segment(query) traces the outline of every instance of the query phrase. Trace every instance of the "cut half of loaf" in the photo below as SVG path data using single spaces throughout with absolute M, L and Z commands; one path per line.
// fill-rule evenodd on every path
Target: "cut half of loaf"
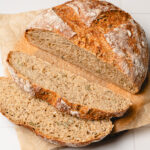
M 9 66 L 9 70 L 12 76 L 15 80 L 25 91 L 29 92 L 37 97 L 42 99 L 48 102 L 54 106 L 59 110 L 67 113 L 77 117 L 88 119 L 94 119 L 96 120 L 108 117 L 108 118 L 113 117 L 118 117 L 123 115 L 127 110 L 131 104 L 130 100 L 123 97 L 114 93 L 110 90 L 104 87 L 97 83 L 89 81 L 84 78 L 66 70 L 57 67 L 52 64 L 35 57 L 36 56 L 30 56 L 21 52 L 14 51 L 9 53 L 7 60 Z
M 45 10 L 38 16 L 33 20 L 31 24 L 27 29 L 25 33 L 25 37 L 31 44 L 56 56 L 70 63 L 82 68 L 100 78 L 113 83 L 126 90 L 132 93 L 137 93 L 140 89 L 143 82 L 146 76 L 148 68 L 148 45 L 144 31 L 140 25 L 127 13 L 110 3 L 105 1 L 93 0 L 73 0 L 64 4 Z
M 111 132 L 113 126 L 110 120 L 106 120 L 92 121 L 78 119 L 69 115 L 65 114 L 63 114 L 55 109 L 55 108 L 46 102 L 42 100 L 31 97 L 30 94 L 27 93 L 22 90 L 11 80 L 7 78 L 0 78 L 0 112 L 10 120 L 16 124 L 19 125 L 23 126 L 28 128 L 34 132 L 38 135 L 42 137 L 46 140 L 52 143 L 69 146 L 75 147 L 88 145 L 89 144 L 95 141 L 99 141 L 100 140 L 106 136 Z

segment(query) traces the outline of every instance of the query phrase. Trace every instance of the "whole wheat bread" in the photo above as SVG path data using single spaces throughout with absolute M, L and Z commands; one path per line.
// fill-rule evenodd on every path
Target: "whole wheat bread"
M 21 52 L 14 51 L 9 53 L 7 61 L 9 66 L 10 73 L 15 80 L 24 90 L 33 94 L 38 98 L 40 98 L 48 102 L 54 106 L 59 110 L 63 112 L 67 112 L 67 113 L 77 117 L 89 119 L 97 119 L 109 117 L 115 117 L 122 116 L 127 110 L 131 104 L 130 100 L 123 97 L 114 93 L 110 90 L 106 88 L 101 86 L 97 83 L 91 82 L 86 79 L 71 72 L 64 70 L 53 65 L 34 56 L 30 56 Z
M 92 121 L 78 119 L 69 115 L 65 114 L 63 114 L 55 109 L 55 108 L 46 102 L 42 100 L 31 97 L 30 94 L 27 93 L 22 90 L 11 80 L 7 78 L 0 78 L 0 112 L 10 120 L 16 124 L 19 125 L 23 126 L 28 128 L 34 132 L 38 135 L 42 137 L 46 140 L 52 143 L 63 145 L 71 146 L 73 147 L 80 146 L 84 146 L 89 144 L 95 141 L 99 141 L 100 140 L 106 136 L 111 132 L 113 126 L 110 120 L 106 120 Z
M 145 79 L 147 73 L 148 67 L 148 45 L 145 33 L 141 26 L 127 13 L 110 3 L 105 1 L 93 0 L 73 0 L 64 4 L 45 10 L 31 22 L 25 33 L 25 37 L 31 44 L 52 54 L 70 63 L 82 68 L 100 78 L 113 83 L 132 93 L 137 93 L 140 89 L 142 84 Z

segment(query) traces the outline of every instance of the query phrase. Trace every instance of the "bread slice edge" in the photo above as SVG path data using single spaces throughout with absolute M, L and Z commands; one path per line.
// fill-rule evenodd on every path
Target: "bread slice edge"
M 102 136 L 103 135 L 101 135 L 94 139 L 89 140 L 84 142 L 72 143 L 61 141 L 62 140 L 57 138 L 51 137 L 47 137 L 49 136 L 45 135 L 41 132 L 37 130 L 36 130 L 30 126 L 29 125 L 25 125 L 24 122 L 19 121 L 15 121 L 8 116 L 2 108 L 1 107 L 0 112 L 1 114 L 5 116 L 8 120 L 17 125 L 22 126 L 30 130 L 36 134 L 36 135 L 41 137 L 46 141 L 50 143 L 55 144 L 62 146 L 77 147 L 81 147 L 86 146 L 92 143 L 100 141 L 105 138 L 108 134 L 110 134 L 112 130 L 114 125 L 112 123 L 110 120 L 108 120 L 110 124 L 109 127 L 110 128 L 106 131 L 109 131 Z M 10 80 L 10 78 L 4 77 L 0 77 L 0 80 L 4 80 L 5 79 Z
M 90 108 L 86 106 L 84 106 L 80 104 L 75 104 L 70 102 L 66 99 L 58 95 L 57 93 L 47 89 L 45 89 L 41 87 L 36 84 L 31 82 L 28 78 L 17 72 L 17 71 L 11 64 L 9 60 L 13 52 L 11 51 L 8 55 L 7 60 L 7 64 L 8 70 L 10 73 L 15 82 L 25 91 L 29 93 L 37 98 L 39 98 L 49 103 L 55 107 L 58 110 L 62 112 L 64 112 L 76 117 L 83 119 L 93 120 L 97 120 L 106 118 L 119 117 L 123 116 L 126 111 L 128 110 L 131 105 L 131 104 L 127 106 L 124 110 L 118 112 L 118 111 L 113 113 L 108 111 L 107 112 L 105 111 L 94 108 Z

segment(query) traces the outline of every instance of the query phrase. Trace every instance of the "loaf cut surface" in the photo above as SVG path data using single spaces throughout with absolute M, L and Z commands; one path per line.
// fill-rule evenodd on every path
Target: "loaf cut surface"
M 105 1 L 93 0 L 74 0 L 64 4 L 45 10 L 38 16 L 33 21 L 30 26 L 25 32 L 25 36 L 29 42 L 33 45 L 50 53 L 60 58 L 84 69 L 92 73 L 96 76 L 106 80 L 115 84 L 132 93 L 136 93 L 139 91 L 142 84 L 146 76 L 148 68 L 148 46 L 146 38 L 144 31 L 140 25 L 127 13 L 112 4 Z
M 113 126 L 110 120 L 89 121 L 78 119 L 69 115 L 62 114 L 62 113 L 58 111 L 52 106 L 46 102 L 42 100 L 34 98 L 33 98 L 27 93 L 20 89 L 12 80 L 5 78 L 0 78 L 0 112 L 9 119 L 13 122 L 18 125 L 24 126 L 30 129 L 38 135 L 53 143 L 57 143 L 62 145 L 73 146 L 83 146 L 95 141 L 103 138 L 108 135 L 111 131 Z
M 36 56 L 30 56 L 21 52 L 10 52 L 7 61 L 9 65 L 9 70 L 12 76 L 18 84 L 22 87 L 27 91 L 33 94 L 34 93 L 37 97 L 47 101 L 57 108 L 59 110 L 70 114 L 77 117 L 89 119 L 96 119 L 110 117 L 115 117 L 122 116 L 127 110 L 131 104 L 130 100 L 123 97 L 114 93 L 110 90 L 106 88 L 101 86 L 97 83 L 91 82 L 84 78 L 61 68 L 56 67 L 52 64 L 35 57 Z

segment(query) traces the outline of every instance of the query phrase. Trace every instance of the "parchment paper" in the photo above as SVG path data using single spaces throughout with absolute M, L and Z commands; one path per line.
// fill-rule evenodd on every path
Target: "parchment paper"
M 8 52 L 13 49 L 13 47 L 16 42 L 20 37 L 27 23 L 35 17 L 39 12 L 40 11 L 33 11 L 35 12 L 24 13 L 13 15 L 0 15 L 0 48 L 2 59 L 2 61 L 4 65 L 5 66 L 5 62 L 6 58 Z M 34 133 L 27 129 L 23 127 L 17 126 L 15 126 L 19 141 L 21 150 L 54 150 L 52 149 L 58 150 L 56 149 L 60 147 L 59 146 L 52 144 L 49 143 L 44 140 L 40 137 L 35 135 Z M 8 77 L 9 75 L 9 74 L 6 68 L 6 66 L 5 69 L 5 73 Z
M 24 31 L 29 22 L 42 10 L 38 10 L 40 11 L 28 12 L 19 14 L 11 15 L 0 15 L 0 47 L 2 58 L 3 63 L 5 67 L 5 63 L 6 57 L 10 50 L 18 50 L 23 51 L 30 54 L 36 55 L 36 56 L 48 61 L 52 61 L 52 58 L 54 63 L 58 63 L 56 59 L 51 57 L 51 56 L 43 51 L 36 48 L 32 46 L 24 39 L 23 34 Z M 109 83 L 105 83 L 104 81 L 96 81 L 107 87 L 111 89 L 115 92 L 120 94 L 131 99 L 133 105 L 125 115 L 124 117 L 114 121 L 115 125 L 113 132 L 114 133 L 119 132 L 125 130 L 136 128 L 149 124 L 150 124 L 150 74 L 148 74 L 148 76 L 145 82 L 142 87 L 142 89 L 140 93 L 136 95 L 133 95 Z M 58 147 L 44 141 L 44 140 L 39 137 L 38 137 L 31 132 L 26 129 L 22 127 L 17 127 L 17 132 L 21 147 L 21 150 L 49 150 Z M 8 72 L 7 75 L 9 75 Z

